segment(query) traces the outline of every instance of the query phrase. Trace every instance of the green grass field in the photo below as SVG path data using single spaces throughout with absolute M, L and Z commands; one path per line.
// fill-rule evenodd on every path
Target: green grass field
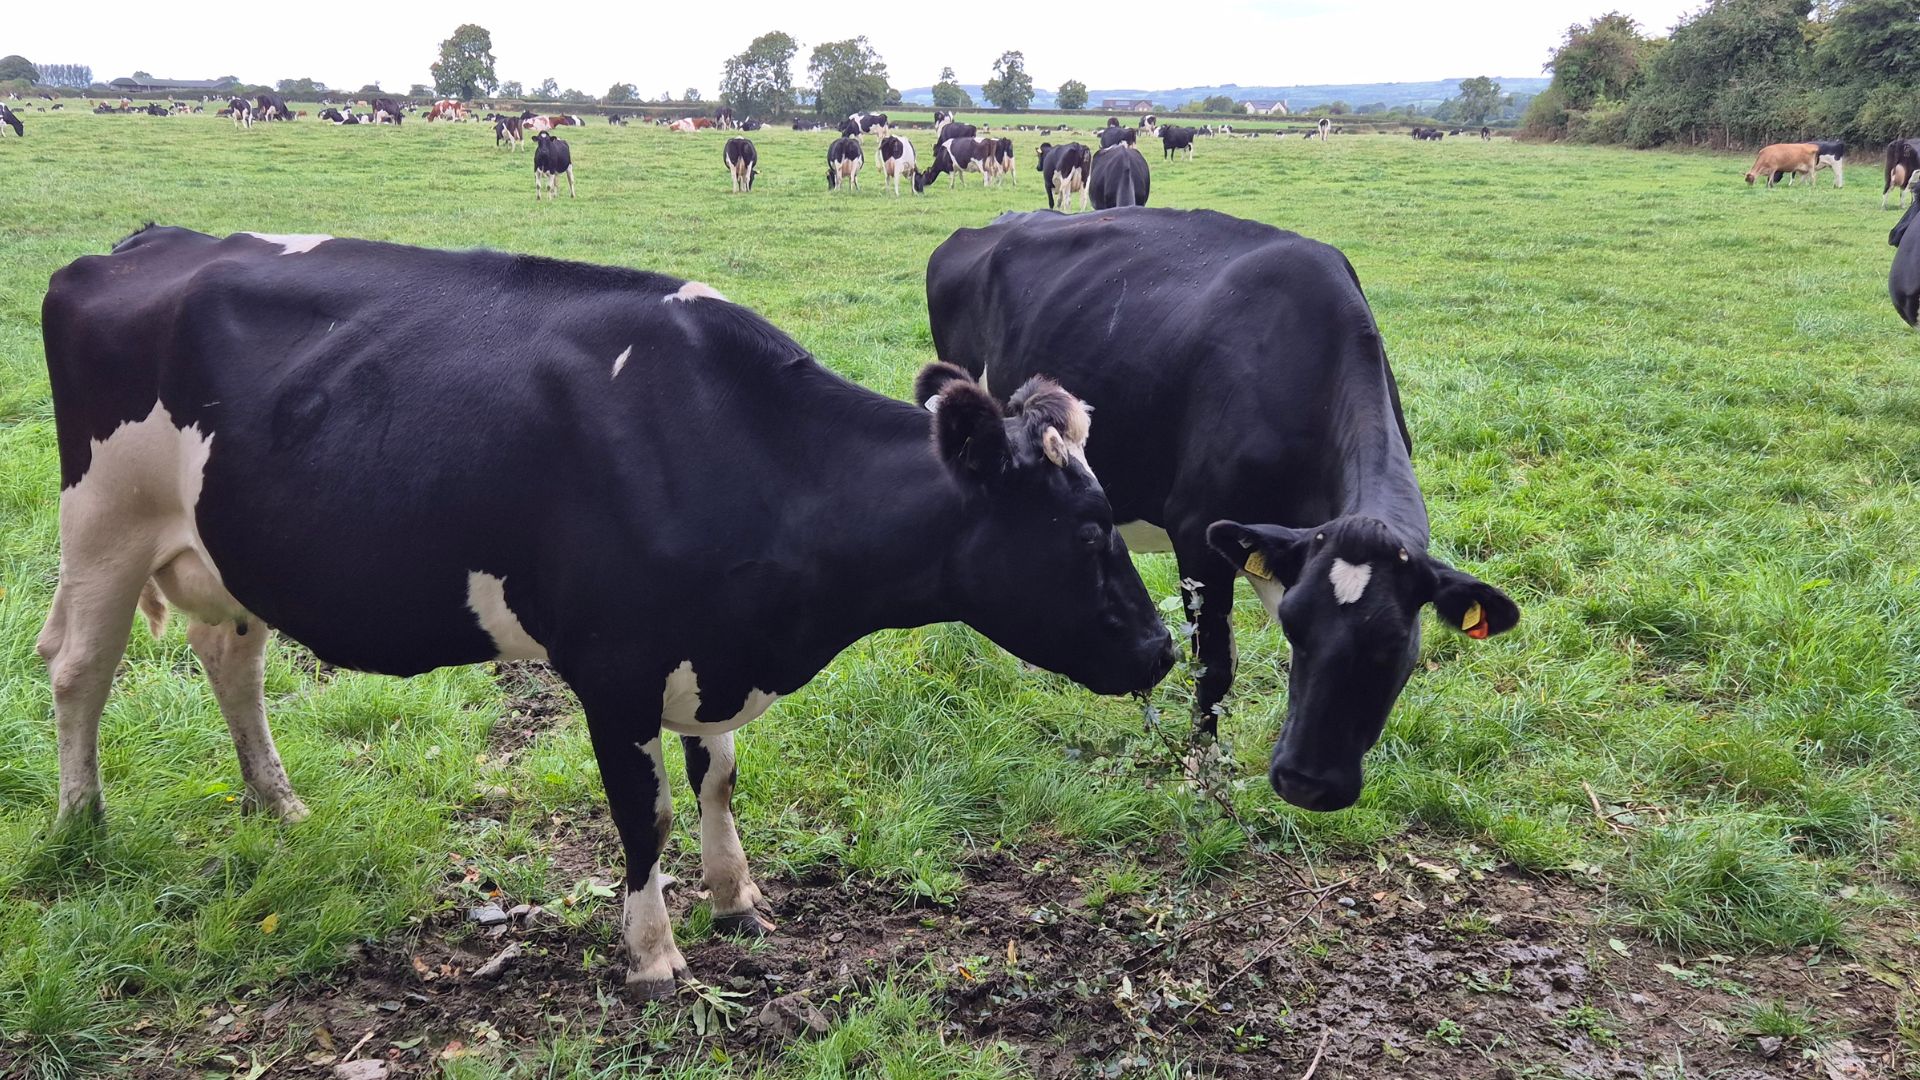
M 1400 381 L 1439 554 L 1506 589 L 1524 608 L 1519 630 L 1487 644 L 1433 632 L 1353 809 L 1319 817 L 1282 805 L 1265 786 L 1264 763 L 1283 705 L 1286 644 L 1244 589 L 1236 613 L 1243 671 L 1224 731 L 1246 780 L 1230 795 L 1252 839 L 1178 784 L 1133 704 L 1094 698 L 951 626 L 872 636 L 742 734 L 739 814 L 758 876 L 776 883 L 826 878 L 938 914 L 972 888 L 964 869 L 995 850 L 1104 868 L 1102 895 L 1186 896 L 1242 888 L 1268 865 L 1400 864 L 1414 850 L 1571 891 L 1602 940 L 1669 957 L 1913 955 L 1920 810 L 1920 347 L 1887 302 L 1888 227 L 1864 161 L 1845 190 L 1748 190 L 1745 158 L 1358 135 L 1329 142 L 1201 139 L 1193 162 L 1154 163 L 1153 205 L 1216 209 L 1297 230 L 1345 250 L 1367 289 Z M 577 714 L 502 750 L 513 687 L 482 667 L 401 680 L 316 670 L 296 647 L 276 645 L 267 684 L 279 747 L 313 818 L 292 828 L 240 812 L 238 771 L 219 715 L 178 624 L 159 642 L 136 633 L 101 733 L 109 829 L 100 840 L 50 838 L 56 772 L 49 692 L 33 643 L 55 584 L 57 465 L 37 316 L 48 274 L 153 220 L 210 231 L 316 232 L 453 248 L 481 246 L 659 270 L 704 281 L 764 314 L 845 376 L 897 396 L 933 357 L 922 288 L 927 255 L 954 230 L 1044 203 L 1028 135 L 1018 135 L 1019 186 L 885 196 L 872 161 L 857 195 L 825 191 L 825 133 L 756 132 L 763 170 L 751 196 L 729 196 L 717 134 L 596 126 L 570 131 L 580 197 L 535 204 L 530 153 L 496 152 L 487 124 L 340 129 L 310 121 L 235 131 L 224 120 L 26 113 L 28 138 L 0 140 L 7 240 L 0 254 L 0 1074 L 81 1075 L 137 1065 L 153 1074 L 258 1076 L 268 1050 L 215 1054 L 205 1030 L 224 1008 L 322 988 L 361 943 L 401 940 L 466 899 L 446 873 L 453 852 L 511 899 L 561 906 L 590 946 L 581 979 L 618 970 L 613 912 L 550 845 L 554 822 L 595 820 L 600 782 Z M 685 1075 L 976 1077 L 1038 1072 L 1030 1051 L 952 1031 L 940 972 L 901 963 L 882 985 L 833 1004 L 834 1033 L 803 1048 L 732 1053 L 701 1043 L 654 1060 Z M 461 1077 L 602 1075 L 629 1060 L 633 1040 L 567 1030 L 421 1066 Z M 691 1019 L 608 1000 L 599 1019 L 628 1032 Z M 694 802 L 680 789 L 674 872 L 696 879 Z M 1139 1075 L 1180 1075 L 1187 1052 L 1144 1039 Z M 619 857 L 600 814 L 592 873 L 615 879 Z M 1170 556 L 1138 562 L 1156 597 L 1176 593 Z M 1179 672 L 1158 697 L 1165 716 L 1184 718 Z M 305 1033 L 290 1033 L 281 1070 L 303 1063 Z M 1450 1054 L 1449 1018 L 1429 1041 Z M 1766 1027 L 1802 1030 L 1797 1011 Z

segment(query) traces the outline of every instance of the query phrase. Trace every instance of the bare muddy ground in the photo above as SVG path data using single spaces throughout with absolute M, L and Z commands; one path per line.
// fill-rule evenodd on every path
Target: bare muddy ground
M 779 1055 L 796 1025 L 760 1022 L 767 1003 L 797 994 L 830 1021 L 888 979 L 931 994 L 947 1037 L 1014 1047 L 1026 1069 L 1041 1078 L 1142 1075 L 1150 1063 L 1181 1062 L 1192 1075 L 1263 1077 L 1807 1077 L 1835 1080 L 1902 1075 L 1915 1064 L 1899 1027 L 1920 971 L 1916 926 L 1878 924 L 1853 956 L 1812 951 L 1743 957 L 1679 955 L 1604 925 L 1605 888 L 1565 878 L 1534 878 L 1494 864 L 1475 849 L 1414 840 L 1389 854 L 1301 867 L 1270 856 L 1250 856 L 1243 875 L 1181 885 L 1173 848 L 1144 857 L 1162 884 L 1135 895 L 1104 895 L 1109 865 L 1044 840 L 975 857 L 952 906 L 906 906 L 898 890 L 824 873 L 801 880 L 762 880 L 779 928 L 760 942 L 704 937 L 683 947 L 696 979 L 673 1004 L 647 1006 L 627 998 L 613 930 L 617 901 L 599 895 L 622 858 L 610 824 L 599 810 L 584 820 L 553 819 L 543 838 L 558 878 L 585 882 L 574 911 L 523 910 L 536 898 L 503 895 L 459 853 L 446 853 L 446 907 L 405 936 L 371 945 L 324 982 L 266 988 L 204 1013 L 188 1036 L 155 1040 L 127 1059 L 132 1075 L 156 1077 L 269 1067 L 272 1075 L 328 1077 L 345 1060 L 384 1060 L 391 1075 L 434 1074 L 449 1057 L 522 1053 L 561 1032 L 597 1032 L 609 1044 L 635 1046 L 656 1063 L 721 1054 L 744 1066 Z M 572 709 L 543 667 L 502 665 L 513 706 L 492 736 L 496 750 L 513 754 Z M 681 850 L 671 864 L 684 880 L 668 894 L 679 927 L 699 902 L 693 853 Z M 1779 1038 L 1754 1019 L 1768 1005 L 1808 1017 L 1808 1032 Z M 491 928 L 476 924 L 469 909 L 489 898 L 512 917 Z

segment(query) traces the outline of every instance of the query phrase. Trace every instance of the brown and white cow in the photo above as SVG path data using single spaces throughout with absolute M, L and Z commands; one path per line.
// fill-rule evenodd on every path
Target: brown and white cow
M 1745 175 L 1745 182 L 1751 186 L 1757 177 L 1763 177 L 1768 188 L 1773 187 L 1779 174 L 1786 173 L 1797 176 L 1803 174 L 1808 178 L 1810 187 L 1819 160 L 1819 147 L 1813 143 L 1780 143 L 1764 147 L 1757 156 L 1752 167 Z
M 469 118 L 466 108 L 460 102 L 450 99 L 442 99 L 433 103 L 429 110 L 426 120 L 431 123 L 436 120 L 459 121 L 464 121 Z

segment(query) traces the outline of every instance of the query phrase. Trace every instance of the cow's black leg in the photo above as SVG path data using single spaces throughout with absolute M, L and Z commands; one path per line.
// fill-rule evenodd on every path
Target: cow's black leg
M 621 929 L 628 956 L 627 984 L 642 997 L 661 998 L 674 994 L 674 977 L 688 968 L 675 942 L 666 906 L 660 860 L 672 828 L 672 800 L 662 753 L 661 706 L 664 680 L 635 679 L 635 658 L 623 657 L 624 664 L 598 663 L 583 668 L 565 664 L 560 667 L 582 702 L 613 820 L 622 840 L 627 860 L 627 877 Z
M 699 798 L 702 878 L 709 893 L 715 928 L 725 933 L 760 936 L 775 927 L 759 912 L 762 896 L 752 880 L 730 805 L 737 778 L 732 732 L 709 736 L 681 736 L 689 782 Z

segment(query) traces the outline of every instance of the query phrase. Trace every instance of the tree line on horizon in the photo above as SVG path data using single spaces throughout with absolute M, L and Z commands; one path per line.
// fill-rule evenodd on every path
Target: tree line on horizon
M 1547 66 L 1553 81 L 1532 103 L 1523 121 L 1523 134 L 1539 138 L 1648 147 L 1670 145 L 1744 148 L 1784 140 L 1822 137 L 1869 145 L 1920 134 L 1920 18 L 1914 0 L 1711 0 L 1664 37 L 1646 36 L 1632 18 L 1616 11 L 1570 27 Z

